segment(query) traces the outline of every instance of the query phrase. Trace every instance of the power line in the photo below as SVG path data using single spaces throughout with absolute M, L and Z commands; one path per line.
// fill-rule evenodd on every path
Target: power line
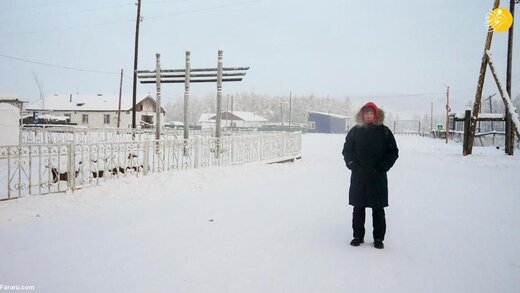
M 401 94 L 383 95 L 366 95 L 367 97 L 374 98 L 382 98 L 401 97 L 407 97 L 426 96 L 430 96 L 434 95 L 445 94 L 445 92 L 433 92 L 429 93 L 421 93 L 405 94 Z
M 177 15 L 189 14 L 207 11 L 225 8 L 244 5 L 252 3 L 266 1 L 264 0 L 251 0 L 253 1 L 249 1 L 234 3 L 219 5 L 206 8 L 197 9 L 184 11 L 180 12 L 171 13 L 160 15 L 148 17 L 146 17 L 146 20 L 151 19 L 155 19 L 162 18 L 170 16 Z
M 46 6 L 63 3 L 67 2 L 76 1 L 74 0 L 64 0 L 60 1 L 57 1 L 45 3 L 34 5 L 32 6 L 20 7 L 7 10 L 4 10 L 0 11 L 0 13 L 10 12 L 15 11 L 21 10 L 32 9 L 41 7 Z
M 17 35 L 15 36 L 26 35 L 35 34 L 49 32 L 57 32 L 70 30 L 93 27 L 102 26 L 106 25 L 124 23 L 133 22 L 136 20 L 123 20 L 121 21 L 117 21 L 101 23 L 96 24 L 88 25 L 75 26 L 66 28 L 58 29 L 53 29 L 37 31 L 18 33 L 17 33 L 0 34 L 0 36 L 10 36 Z
M 185 2 L 189 0 L 164 0 L 162 1 L 146 1 L 146 4 L 155 4 L 170 3 Z
M 96 8 L 77 11 L 70 12 L 66 13 L 51 15 L 21 19 L 8 20 L 0 21 L 0 23 L 10 23 L 23 22 L 42 19 L 58 17 L 72 15 L 77 14 L 88 13 L 94 11 L 104 10 L 125 6 L 134 5 L 131 3 L 124 3 L 126 4 L 121 4 L 115 5 Z
M 96 70 L 90 70 L 79 68 L 67 66 L 64 66 L 52 64 L 36 61 L 6 55 L 0 54 L 0 57 L 4 57 L 5 58 L 24 62 L 29 63 L 35 64 L 52 67 L 62 69 L 78 71 L 85 72 L 93 73 L 106 74 L 115 74 L 119 75 L 121 73 L 117 72 L 100 71 Z
M 351 95 L 353 96 L 372 98 L 391 98 L 410 97 L 429 96 L 440 95 L 444 95 L 446 94 L 445 90 L 444 92 L 440 92 L 420 93 L 414 93 L 398 94 L 380 95 L 361 94 L 363 95 L 356 94 Z M 450 90 L 451 93 L 458 93 L 472 91 L 476 90 L 476 87 L 471 87 L 473 88 L 468 88 L 456 90 Z M 515 80 L 516 78 L 512 79 Z M 520 78 L 520 76 L 517 77 Z
M 50 32 L 57 32 L 71 30 L 101 26 L 124 23 L 133 22 L 136 20 L 134 19 L 130 19 L 128 20 L 124 20 L 108 22 L 101 23 L 88 25 L 82 25 L 74 26 L 66 28 L 59 28 L 44 30 L 26 32 L 16 33 L 12 33 L 0 34 L 1 37 L 10 36 L 19 36 L 36 34 Z M 145 20 L 152 20 L 166 17 L 176 15 L 181 15 L 190 14 L 207 11 L 214 10 L 231 7 L 244 5 L 257 2 L 266 1 L 264 0 L 251 0 L 253 1 L 248 1 L 221 5 L 198 9 L 184 11 L 154 16 L 146 17 Z

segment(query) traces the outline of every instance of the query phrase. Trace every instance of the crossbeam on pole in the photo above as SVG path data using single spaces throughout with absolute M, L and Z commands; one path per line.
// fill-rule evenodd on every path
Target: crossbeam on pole
M 217 79 L 201 79 L 199 80 L 190 80 L 190 83 L 196 83 L 213 82 L 217 82 Z M 169 80 L 161 79 L 161 82 L 164 83 L 184 83 L 184 80 Z M 229 82 L 242 81 L 242 78 L 230 78 L 226 79 L 222 79 L 222 82 Z M 156 81 L 154 80 L 141 80 L 140 83 L 147 84 L 156 83 Z
M 250 69 L 250 67 L 226 67 L 222 68 L 222 71 L 246 71 Z M 180 73 L 184 73 L 186 69 L 163 69 L 162 68 L 161 73 L 176 73 L 174 72 Z M 192 69 L 189 71 L 194 72 L 202 72 L 204 71 L 217 72 L 218 68 L 200 68 L 196 69 Z M 137 75 L 138 74 L 145 73 L 151 73 L 155 74 L 155 70 L 136 70 Z
M 161 74 L 161 78 L 184 78 L 187 76 L 184 74 Z M 189 76 L 190 78 L 201 77 L 217 77 L 217 73 L 209 73 L 207 74 L 190 74 Z M 223 73 L 222 76 L 245 76 L 247 72 L 240 72 L 238 73 Z M 140 79 L 156 78 L 155 72 L 154 74 L 140 75 L 139 76 Z

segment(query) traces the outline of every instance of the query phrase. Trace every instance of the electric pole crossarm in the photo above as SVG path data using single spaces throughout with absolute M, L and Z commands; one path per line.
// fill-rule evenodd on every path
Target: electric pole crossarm
M 184 74 L 161 74 L 161 78 L 184 78 L 187 76 Z M 217 73 L 210 73 L 206 74 L 190 74 L 190 78 L 199 77 L 217 77 Z M 245 76 L 247 72 L 240 72 L 238 73 L 223 73 L 222 76 Z M 154 78 L 156 77 L 155 72 L 154 74 L 140 75 L 137 77 L 142 78 Z
M 223 70 L 221 71 L 246 71 L 250 69 L 250 67 L 226 67 L 221 69 Z M 217 72 L 217 68 L 199 68 L 197 69 L 193 69 L 189 71 L 194 72 L 202 72 L 206 71 L 211 72 Z M 183 69 L 165 69 L 161 70 L 161 73 L 183 73 L 186 71 Z M 136 70 L 135 72 L 138 74 L 147 73 L 155 74 L 155 70 Z
M 190 83 L 200 83 L 213 82 L 217 82 L 217 79 L 202 79 L 200 80 L 190 80 Z M 163 83 L 184 83 L 184 80 L 166 80 L 164 79 L 160 81 Z M 227 79 L 222 79 L 222 82 L 231 82 L 242 81 L 242 78 L 231 78 Z M 156 83 L 156 81 L 152 80 L 141 80 L 140 83 L 145 84 L 149 84 Z

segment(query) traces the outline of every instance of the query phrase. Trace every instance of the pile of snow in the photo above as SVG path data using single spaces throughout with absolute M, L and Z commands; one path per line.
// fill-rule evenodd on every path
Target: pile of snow
M 386 210 L 388 227 L 384 251 L 371 247 L 371 217 L 368 211 L 366 243 L 356 248 L 347 245 L 351 238 L 350 223 L 352 208 L 347 205 L 349 174 L 340 155 L 345 136 L 312 134 L 303 136 L 303 160 L 290 164 L 268 165 L 254 164 L 243 166 L 174 171 L 137 178 L 123 178 L 100 187 L 81 190 L 71 194 L 35 196 L 0 203 L 0 260 L 0 284 L 17 285 L 34 285 L 37 292 L 378 292 L 516 292 L 520 286 L 520 250 L 516 247 L 519 242 L 520 207 L 520 156 L 508 156 L 493 148 L 474 148 L 474 155 L 463 157 L 461 146 L 421 137 L 396 136 L 401 156 L 389 174 L 389 206 Z

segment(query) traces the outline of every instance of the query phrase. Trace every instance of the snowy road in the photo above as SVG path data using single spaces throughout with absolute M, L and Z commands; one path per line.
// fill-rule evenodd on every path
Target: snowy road
M 425 138 L 396 136 L 401 156 L 389 174 L 390 206 L 387 210 L 388 228 L 384 251 L 371 247 L 371 216 L 367 215 L 367 243 L 356 248 L 347 245 L 351 238 L 350 220 L 352 208 L 347 205 L 348 173 L 340 155 L 344 135 L 315 135 L 303 137 L 303 160 L 294 164 L 259 165 L 191 170 L 147 176 L 139 179 L 130 178 L 70 194 L 38 196 L 0 203 L 0 285 L 34 285 L 37 292 L 455 292 L 516 292 L 520 286 L 520 237 L 517 232 L 520 225 L 520 156 L 509 157 L 494 148 L 475 148 L 473 157 L 461 157 L 462 147 Z

